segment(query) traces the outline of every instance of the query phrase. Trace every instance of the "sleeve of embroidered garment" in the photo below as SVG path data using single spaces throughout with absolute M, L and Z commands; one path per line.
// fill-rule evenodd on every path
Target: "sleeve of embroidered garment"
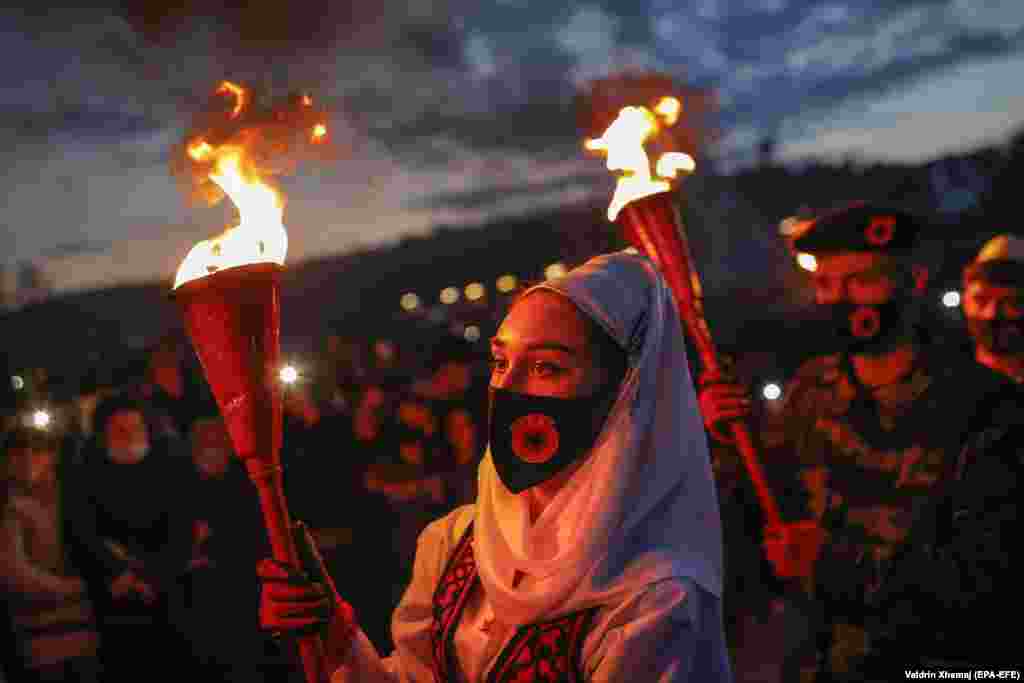
M 411 581 L 392 617 L 392 634 L 396 649 L 388 657 L 381 657 L 362 631 L 358 631 L 350 649 L 331 678 L 332 683 L 429 683 L 433 681 L 430 629 L 433 617 L 433 594 L 447 557 L 454 544 L 453 539 L 463 519 L 466 508 L 460 508 L 449 515 L 428 525 L 419 538 Z
M 731 678 L 720 613 L 715 599 L 688 582 L 676 579 L 669 579 L 658 583 L 642 593 L 636 600 L 628 601 L 598 621 L 584 646 L 583 660 L 585 680 L 594 683 L 625 683 L 631 681 L 648 681 L 652 683 L 729 683 Z

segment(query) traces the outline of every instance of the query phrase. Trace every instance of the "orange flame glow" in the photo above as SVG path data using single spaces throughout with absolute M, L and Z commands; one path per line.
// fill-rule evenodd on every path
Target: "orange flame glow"
M 190 157 L 196 161 L 203 161 L 209 158 L 212 154 L 214 150 L 212 146 L 206 141 L 202 139 L 199 139 L 188 146 L 188 150 L 187 151 Z
M 586 149 L 607 154 L 607 168 L 612 171 L 623 171 L 616 184 L 616 189 L 608 209 L 608 219 L 614 221 L 621 209 L 632 201 L 671 190 L 668 180 L 676 177 L 679 171 L 692 172 L 695 168 L 695 161 L 689 155 L 679 152 L 664 153 L 658 160 L 655 169 L 657 177 L 652 173 L 650 160 L 644 148 L 644 143 L 656 135 L 661 128 L 657 116 L 644 106 L 628 106 L 620 110 L 618 116 L 599 138 L 585 140 Z M 666 122 L 675 121 L 679 111 L 679 102 L 674 98 L 663 98 L 655 109 Z
M 283 200 L 277 192 L 258 178 L 249 177 L 243 169 L 245 151 L 239 146 L 226 146 L 215 149 L 206 142 L 201 140 L 189 147 L 189 154 L 196 158 L 193 151 L 207 158 L 215 155 L 214 169 L 209 176 L 233 202 L 239 210 L 240 222 L 217 237 L 199 242 L 189 252 L 176 273 L 174 287 L 224 269 L 255 263 L 271 262 L 283 265 L 287 248 L 287 236 L 283 223 Z
M 670 126 L 674 125 L 677 121 L 681 110 L 681 103 L 677 98 L 671 97 L 663 97 L 655 107 L 655 113 L 662 117 L 665 125 Z
M 303 105 L 308 107 L 312 106 L 313 103 L 312 98 L 308 95 L 302 95 L 302 96 L 301 100 Z
M 321 123 L 317 123 L 313 128 L 311 135 L 311 140 L 314 142 L 319 142 L 323 140 L 327 134 L 327 129 L 325 125 Z
M 248 103 L 248 92 L 242 87 L 229 81 L 223 81 L 215 92 L 218 94 L 225 93 L 229 93 L 235 96 L 236 102 L 231 114 L 231 118 L 237 118 Z

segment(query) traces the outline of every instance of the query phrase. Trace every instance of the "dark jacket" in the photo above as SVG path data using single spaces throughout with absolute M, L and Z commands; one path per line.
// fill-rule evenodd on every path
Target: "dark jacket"
M 1024 594 L 1020 582 L 1021 539 L 1024 535 L 1020 507 L 1024 472 L 1024 392 L 1017 390 L 989 409 L 988 426 L 973 433 L 931 501 L 916 520 L 905 544 L 893 559 L 882 588 L 872 601 L 871 629 L 881 664 L 954 663 L 986 669 L 1021 662 L 1017 630 L 1001 623 L 1000 615 L 1008 615 L 1011 620 L 1024 609 Z

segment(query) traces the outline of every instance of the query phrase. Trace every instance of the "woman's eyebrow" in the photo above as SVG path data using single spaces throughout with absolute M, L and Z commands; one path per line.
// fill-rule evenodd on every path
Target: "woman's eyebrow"
M 551 350 L 563 352 L 572 355 L 578 355 L 578 351 L 569 346 L 559 342 L 549 341 L 545 342 L 540 342 L 529 344 L 525 347 L 525 351 Z M 506 347 L 506 342 L 497 337 L 491 337 L 490 342 L 492 347 L 500 349 Z

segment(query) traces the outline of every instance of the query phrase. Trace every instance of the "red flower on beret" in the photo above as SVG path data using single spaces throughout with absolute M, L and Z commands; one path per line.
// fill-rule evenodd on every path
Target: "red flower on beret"
M 868 243 L 875 246 L 884 246 L 890 242 L 894 236 L 896 220 L 895 216 L 878 216 L 872 218 L 869 225 L 865 230 L 865 237 Z
M 515 420 L 511 425 L 512 439 L 512 450 L 517 457 L 529 463 L 541 463 L 547 461 L 557 452 L 559 445 L 559 435 L 554 420 L 549 416 L 538 413 L 530 413 Z
M 879 313 L 872 307 L 865 306 L 857 309 L 850 315 L 850 325 L 853 336 L 862 339 L 870 338 L 878 334 L 881 326 L 881 321 Z

